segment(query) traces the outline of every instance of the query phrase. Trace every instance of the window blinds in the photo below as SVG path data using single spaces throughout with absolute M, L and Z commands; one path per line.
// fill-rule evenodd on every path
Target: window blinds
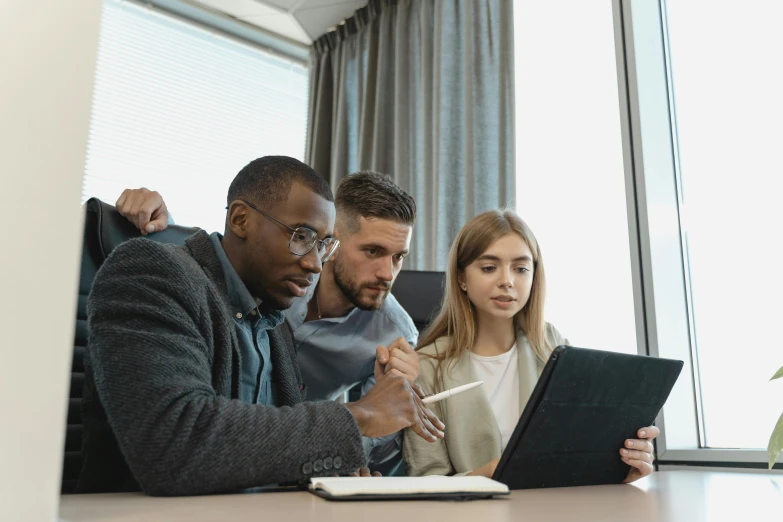
M 225 198 L 231 180 L 246 163 L 260 156 L 278 154 L 303 159 L 306 135 L 308 77 L 306 67 L 229 37 L 131 2 L 104 0 L 89 140 L 82 197 L 83 201 L 94 196 L 113 204 L 124 188 L 146 187 L 161 192 L 177 223 L 202 227 L 209 231 L 223 231 Z

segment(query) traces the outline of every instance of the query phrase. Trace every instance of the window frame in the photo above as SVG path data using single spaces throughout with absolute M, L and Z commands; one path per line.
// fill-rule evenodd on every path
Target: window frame
M 729 449 L 707 448 L 705 443 L 698 361 L 688 269 L 688 245 L 680 214 L 682 198 L 674 93 L 672 86 L 666 18 L 666 0 L 613 0 L 614 23 L 629 228 L 638 347 L 640 354 L 684 360 L 684 366 L 678 382 L 656 421 L 661 433 L 656 442 L 657 464 L 666 469 L 688 466 L 766 469 L 768 459 L 766 449 Z M 775 469 L 783 469 L 783 464 L 777 463 Z
M 262 28 L 231 17 L 202 5 L 197 5 L 185 0 L 122 0 L 126 2 L 162 13 L 189 24 L 198 26 L 224 37 L 236 40 L 243 44 L 257 47 L 266 52 L 303 65 L 307 67 L 309 59 L 309 47 L 303 44 L 269 32 Z

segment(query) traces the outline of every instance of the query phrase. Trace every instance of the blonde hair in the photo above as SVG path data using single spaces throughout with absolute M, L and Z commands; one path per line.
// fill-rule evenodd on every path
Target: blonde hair
M 539 360 L 546 361 L 552 349 L 546 339 L 546 324 L 544 318 L 546 283 L 543 259 L 539 245 L 532 231 L 524 221 L 512 210 L 491 210 L 478 215 L 465 224 L 451 246 L 447 263 L 445 289 L 439 313 L 422 334 L 417 346 L 422 347 L 438 342 L 443 339 L 446 343 L 446 349 L 428 357 L 439 360 L 436 372 L 436 383 L 441 386 L 444 373 L 469 349 L 475 345 L 478 326 L 474 306 L 460 287 L 459 275 L 497 240 L 511 233 L 519 235 L 531 250 L 534 266 L 532 287 L 528 301 L 513 319 L 516 327 L 524 331 L 534 353 Z

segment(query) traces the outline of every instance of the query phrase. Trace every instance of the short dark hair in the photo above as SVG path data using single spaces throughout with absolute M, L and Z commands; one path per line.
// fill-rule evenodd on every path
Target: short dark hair
M 227 206 L 237 199 L 245 199 L 265 207 L 272 206 L 286 199 L 291 189 L 293 182 L 298 182 L 308 187 L 314 192 L 328 201 L 334 202 L 332 193 L 327 181 L 309 166 L 294 158 L 283 156 L 265 156 L 252 161 L 247 165 L 236 175 L 229 188 L 227 198 Z
M 347 227 L 350 233 L 356 232 L 359 228 L 358 217 L 375 218 L 390 220 L 412 226 L 416 219 L 416 205 L 414 199 L 399 187 L 386 175 L 371 171 L 360 171 L 346 178 L 339 184 L 336 194 L 335 202 L 338 222 Z

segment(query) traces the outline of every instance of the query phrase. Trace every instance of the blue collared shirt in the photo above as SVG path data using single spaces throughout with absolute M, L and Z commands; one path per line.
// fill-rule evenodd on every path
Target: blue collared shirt
M 267 331 L 276 327 L 284 321 L 284 314 L 279 311 L 268 311 L 264 314 L 261 313 L 254 299 L 230 262 L 221 243 L 223 237 L 215 231 L 210 235 L 223 271 L 226 283 L 229 302 L 231 306 L 235 324 L 235 329 L 241 352 L 242 370 L 240 386 L 240 401 L 253 404 L 277 405 L 277 391 L 272 379 L 272 364 L 269 339 Z
M 391 294 L 387 295 L 381 308 L 376 311 L 366 311 L 355 308 L 346 316 L 335 318 L 328 318 L 306 322 L 307 303 L 314 292 L 310 292 L 307 296 L 295 300 L 293 306 L 284 314 L 292 329 L 303 379 L 308 388 L 307 395 L 308 400 L 334 400 L 357 384 L 367 385 L 366 381 L 373 376 L 377 345 L 387 346 L 399 337 L 404 337 L 413 347 L 417 344 L 418 332 L 411 318 Z
M 286 313 L 286 320 L 292 329 L 303 379 L 307 387 L 307 400 L 336 400 L 356 384 L 361 384 L 362 396 L 375 384 L 374 367 L 377 345 L 387 346 L 401 336 L 415 347 L 418 337 L 418 332 L 412 319 L 392 295 L 387 295 L 381 308 L 376 311 L 366 311 L 355 308 L 344 317 L 305 321 L 308 302 L 314 293 L 314 288 L 307 296 L 295 300 L 293 305 Z M 370 466 L 387 474 L 401 463 L 401 437 L 399 433 L 390 436 L 376 439 L 363 439 Z

